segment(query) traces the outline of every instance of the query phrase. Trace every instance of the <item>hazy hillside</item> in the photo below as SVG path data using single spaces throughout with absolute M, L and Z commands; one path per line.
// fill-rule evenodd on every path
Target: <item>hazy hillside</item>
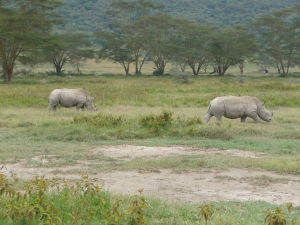
M 183 17 L 195 20 L 202 23 L 208 23 L 223 26 L 228 26 L 236 24 L 246 23 L 258 15 L 270 12 L 274 10 L 285 8 L 300 2 L 300 0 L 153 0 L 153 2 L 161 3 L 166 6 L 162 11 L 179 17 Z M 59 10 L 65 20 L 66 24 L 64 29 L 75 31 L 94 31 L 100 28 L 109 26 L 109 18 L 105 15 L 105 11 L 108 10 L 112 0 L 64 0 L 66 5 Z

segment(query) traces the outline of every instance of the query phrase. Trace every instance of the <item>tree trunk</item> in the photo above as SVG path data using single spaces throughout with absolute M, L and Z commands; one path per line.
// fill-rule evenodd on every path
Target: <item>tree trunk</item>
M 203 66 L 201 65 L 203 64 L 199 63 L 197 68 L 197 72 L 196 70 L 197 75 L 199 75 L 201 67 Z
M 80 67 L 79 63 L 76 63 L 76 70 L 79 75 L 83 74 L 82 73 L 80 69 Z
M 163 75 L 164 73 L 167 62 L 166 61 L 163 57 L 159 56 L 155 61 L 154 59 L 154 63 L 156 67 L 155 73 L 157 74 L 155 75 Z
M 244 63 L 240 63 L 239 66 L 240 72 L 242 76 L 244 72 Z
M 9 82 L 8 83 L 12 81 L 14 67 L 13 65 L 11 66 L 5 66 L 7 65 L 3 66 L 3 69 L 5 82 Z
M 217 69 L 218 75 L 223 76 L 224 74 L 221 66 L 219 66 L 221 65 L 217 66 Z
M 7 74 L 7 82 L 11 82 L 12 80 L 13 72 L 13 68 L 9 68 L 11 69 L 8 69 Z
M 192 69 L 193 75 L 196 75 L 194 76 L 198 75 L 195 68 L 195 65 L 190 65 L 191 69 Z
M 202 63 L 197 63 L 199 64 L 195 63 L 195 64 L 189 63 L 189 65 L 191 68 L 193 72 L 193 75 L 197 76 L 197 74 L 198 76 L 202 65 L 200 64 Z
M 55 65 L 55 69 L 57 74 L 60 75 L 61 75 L 62 71 L 62 66 L 60 65 Z
M 130 69 L 130 63 L 126 62 L 121 62 L 122 67 L 123 66 L 125 73 L 126 76 L 129 75 Z
M 228 66 L 224 66 L 223 64 L 223 66 L 219 65 L 217 68 L 217 71 L 220 76 L 224 76 L 226 72 L 229 67 Z
M 130 75 L 129 74 L 129 70 L 130 70 L 129 64 L 127 68 L 125 68 L 126 76 Z
M 136 62 L 135 65 L 135 73 L 136 75 L 140 75 L 141 73 L 141 71 L 139 69 L 138 62 Z
M 142 50 L 137 50 L 139 51 L 135 52 L 134 58 L 135 56 L 134 64 L 135 62 L 135 74 L 137 75 L 141 75 L 142 73 L 142 68 L 144 64 L 146 59 L 147 59 L 148 55 L 146 54 L 143 56 L 140 55 L 140 51 Z
M 284 62 L 280 62 L 280 63 L 282 74 L 286 75 L 286 72 L 285 67 L 283 63 Z
M 136 75 L 140 75 L 141 73 L 139 66 L 139 56 L 138 52 L 135 56 L 135 73 Z
M 181 72 L 185 72 L 186 68 L 186 64 L 185 63 L 181 63 L 179 64 Z
M 275 66 L 277 66 L 277 70 L 279 75 L 281 74 L 281 70 L 278 64 Z

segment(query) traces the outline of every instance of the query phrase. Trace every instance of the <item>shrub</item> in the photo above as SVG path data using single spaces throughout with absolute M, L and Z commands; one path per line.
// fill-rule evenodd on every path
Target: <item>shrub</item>
M 202 205 L 198 207 L 200 210 L 200 215 L 204 218 L 205 222 L 206 225 L 208 224 L 208 223 L 211 219 L 213 215 L 214 211 L 213 206 L 209 204 L 204 204 L 206 205 Z
M 97 115 L 87 116 L 88 115 L 75 116 L 73 120 L 75 124 L 76 123 L 84 123 L 90 125 L 92 125 L 98 127 L 115 127 L 120 125 L 124 122 L 124 118 L 121 116 L 114 116 L 109 114 L 99 113 Z
M 153 75 L 156 76 L 160 76 L 164 75 L 164 71 L 160 69 L 157 69 L 153 71 Z
M 158 115 L 151 115 L 145 116 L 140 119 L 140 122 L 141 126 L 151 129 L 155 130 L 153 131 L 158 131 L 163 128 L 170 128 L 172 124 L 173 120 L 173 114 L 174 113 L 165 111 Z
M 265 221 L 267 225 L 286 225 L 287 223 L 285 218 L 285 214 L 283 212 L 280 208 L 278 208 L 273 211 L 269 211 L 267 217 L 266 215 Z
M 142 195 L 138 195 L 128 201 L 117 199 L 109 195 L 91 181 L 88 176 L 84 175 L 81 179 L 75 182 L 69 182 L 55 179 L 51 180 L 38 177 L 25 183 L 19 182 L 16 178 L 14 182 L 9 180 L 2 174 L 0 174 L 0 224 L 15 224 L 30 225 L 34 224 L 49 225 L 54 225 L 75 224 L 79 225 L 88 224 L 95 224 L 144 225 L 146 221 L 145 211 L 149 206 Z

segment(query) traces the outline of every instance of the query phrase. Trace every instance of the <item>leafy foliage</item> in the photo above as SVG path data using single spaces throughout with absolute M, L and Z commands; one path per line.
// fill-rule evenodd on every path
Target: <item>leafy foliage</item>
M 269 211 L 269 212 L 266 218 L 265 219 L 265 223 L 266 221 L 267 225 L 285 225 L 287 224 L 284 213 L 283 212 L 280 208 L 278 208 L 273 211 Z
M 284 1 L 280 0 L 234 0 L 230 1 L 226 0 L 184 0 L 180 1 L 174 0 L 152 0 L 150 1 L 156 5 L 164 5 L 165 7 L 157 10 L 162 13 L 167 13 L 177 17 L 191 19 L 197 22 L 225 27 L 240 24 L 247 24 L 259 15 L 267 14 L 273 11 L 289 7 L 299 2 L 299 0 L 288 0 Z M 64 0 L 65 5 L 58 10 L 61 15 L 63 15 L 66 25 L 63 26 L 65 30 L 78 31 L 93 32 L 96 30 L 110 28 L 112 23 L 111 18 L 106 13 L 106 11 L 111 10 L 111 0 Z
M 213 216 L 214 212 L 213 206 L 209 204 L 204 204 L 206 205 L 202 205 L 198 207 L 200 209 L 200 213 L 203 218 L 204 218 L 205 222 L 206 225 L 207 225 L 209 221 L 210 221 L 212 216 Z
M 103 43 L 103 45 L 102 49 L 98 52 L 98 57 L 100 60 L 107 59 L 111 60 L 115 63 L 119 63 L 124 69 L 126 75 L 128 75 L 130 70 L 130 66 L 132 62 L 134 62 L 133 50 L 130 45 L 128 39 L 129 38 L 126 34 L 109 32 L 101 32 L 97 35 Z
M 252 35 L 251 35 L 242 27 L 234 27 L 236 28 L 217 29 L 212 36 L 212 40 L 208 48 L 209 48 L 208 53 L 210 56 L 209 62 L 212 64 L 216 72 L 220 75 L 224 75 L 230 66 L 232 66 L 243 63 L 245 60 L 247 58 L 253 54 L 255 50 L 255 43 Z
M 124 118 L 120 116 L 113 116 L 109 114 L 106 114 L 100 113 L 98 114 L 90 117 L 88 116 L 80 116 L 74 117 L 74 122 L 77 123 L 83 123 L 99 127 L 113 127 L 121 125 L 124 121 Z
M 52 26 L 58 22 L 57 18 L 58 16 L 55 10 L 60 5 L 60 1 L 57 0 L 53 1 L 47 0 L 43 1 L 33 0 L 25 0 L 23 1 L 15 0 L 5 3 L 1 2 L 0 9 L 0 60 L 6 81 L 9 82 L 12 80 L 13 72 L 17 60 L 26 58 L 28 52 L 31 52 L 41 47 L 43 43 L 48 40 L 47 37 L 50 33 Z
M 22 184 L 20 188 L 17 188 L 18 180 L 12 181 L 8 180 L 3 174 L 0 174 L 0 186 L 1 190 L 0 197 L 1 201 L 0 222 L 7 224 L 22 224 L 27 225 L 36 224 L 51 225 L 74 224 L 78 225 L 89 224 L 116 224 L 123 225 L 128 224 L 137 225 L 141 225 L 145 224 L 145 210 L 148 206 L 145 199 L 142 195 L 136 196 L 128 203 L 118 199 L 113 199 L 98 186 L 91 181 L 88 176 L 83 175 L 82 179 L 78 180 L 72 184 L 66 181 L 53 179 L 46 179 L 42 177 L 38 177 Z
M 165 129 L 171 126 L 173 120 L 172 116 L 173 114 L 174 113 L 165 111 L 158 115 L 153 115 L 145 116 L 140 119 L 140 124 L 145 127 L 150 128 L 156 131 L 161 130 L 159 129 L 165 128 Z
M 300 5 L 296 5 L 296 6 L 289 9 L 279 11 L 274 13 L 270 15 L 263 16 L 257 19 L 253 24 L 253 26 L 257 34 L 257 38 L 259 46 L 258 57 L 260 62 L 266 66 L 273 66 L 277 67 L 279 74 L 288 75 L 290 68 L 300 64 L 300 60 L 299 56 L 300 50 L 300 36 L 299 32 L 300 26 Z
M 0 173 L 0 204 L 1 208 L 0 213 L 0 223 L 8 225 L 32 225 L 36 224 L 45 225 L 61 225 L 72 224 L 76 225 L 95 224 L 141 225 L 152 224 L 164 224 L 169 223 L 183 224 L 189 222 L 189 224 L 201 224 L 197 221 L 196 212 L 196 207 L 192 206 L 182 206 L 179 210 L 177 205 L 160 202 L 156 200 L 149 200 L 143 197 L 141 189 L 138 194 L 131 197 L 116 197 L 106 192 L 86 175 L 82 175 L 80 180 L 71 181 L 56 179 L 46 179 L 43 177 L 37 177 L 28 181 L 19 180 L 14 176 L 9 179 L 4 175 Z M 229 203 L 225 206 L 224 203 L 212 203 L 201 205 L 198 209 L 200 214 L 204 219 L 206 224 L 239 224 L 247 220 L 247 216 L 251 215 L 251 225 L 261 220 L 263 215 L 260 207 L 253 210 L 253 203 L 247 203 L 250 205 L 246 209 L 242 203 Z M 268 225 L 297 225 L 298 223 L 292 214 L 286 214 L 282 209 L 278 208 L 269 212 L 265 220 Z M 272 206 L 265 203 L 263 209 Z M 252 218 L 258 213 L 257 221 Z
M 60 75 L 63 71 L 64 66 L 69 63 L 77 67 L 77 71 L 80 72 L 79 63 L 83 61 L 88 58 L 93 58 L 93 50 L 89 49 L 90 44 L 86 35 L 80 34 L 58 34 L 56 35 L 52 35 L 50 40 L 45 44 L 42 51 L 40 52 L 41 54 L 42 61 L 52 63 L 55 69 L 56 74 Z M 37 53 L 36 56 L 40 56 Z

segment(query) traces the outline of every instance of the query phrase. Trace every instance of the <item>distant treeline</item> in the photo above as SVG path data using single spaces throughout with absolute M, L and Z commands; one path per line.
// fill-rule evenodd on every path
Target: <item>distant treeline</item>
M 152 61 L 155 67 L 152 75 L 163 75 L 167 64 L 171 62 L 177 64 L 183 72 L 189 66 L 195 76 L 207 71 L 207 67 L 212 68 L 211 74 L 225 75 L 229 67 L 238 65 L 242 74 L 245 61 L 251 61 L 261 65 L 267 73 L 269 67 L 276 67 L 279 74 L 287 75 L 292 67 L 300 66 L 300 4 L 259 17 L 245 26 L 236 26 L 225 28 L 198 23 L 191 20 L 160 13 L 165 5 L 146 0 L 136 0 L 132 1 L 118 0 L 112 2 L 110 8 L 106 15 L 110 18 L 110 29 L 100 29 L 90 34 L 59 32 L 54 28 L 64 22 L 58 13 L 58 9 L 64 4 L 59 0 L 46 0 L 42 1 L 32 0 L 14 0 L 9 2 L 0 2 L 0 61 L 5 79 L 8 83 L 12 80 L 13 72 L 16 62 L 33 65 L 41 63 L 52 63 L 55 69 L 56 74 L 62 75 L 64 66 L 68 63 L 74 65 L 80 73 L 80 63 L 89 58 L 101 60 L 108 59 L 123 66 L 125 73 L 129 74 L 130 66 L 134 66 L 137 75 L 142 73 L 143 66 L 146 61 Z
M 259 15 L 268 14 L 275 10 L 279 10 L 290 7 L 300 2 L 300 0 L 219 0 L 152 0 L 152 2 L 158 5 L 163 5 L 165 6 L 157 11 L 160 13 L 165 13 L 177 17 L 189 19 L 199 23 L 207 24 L 224 27 L 228 27 L 236 25 L 247 24 Z M 111 7 L 112 0 L 64 0 L 64 5 L 58 9 L 59 14 L 63 17 L 66 23 L 58 28 L 61 29 L 65 29 L 69 31 L 80 31 L 93 33 L 95 30 L 109 28 L 111 24 L 111 18 L 106 13 Z
M 128 74 L 132 63 L 135 68 L 135 74 L 141 74 L 145 61 L 151 60 L 155 66 L 153 75 L 164 75 L 166 64 L 172 62 L 180 66 L 181 70 L 184 71 L 186 67 L 190 67 L 194 75 L 199 75 L 201 71 L 207 72 L 208 65 L 215 69 L 211 73 L 215 73 L 224 76 L 228 68 L 235 65 L 239 66 L 241 73 L 243 73 L 244 64 L 247 59 L 263 66 L 268 73 L 268 67 L 276 67 L 279 74 L 287 75 L 291 67 L 300 66 L 300 4 L 271 14 L 262 16 L 245 26 L 236 26 L 228 28 L 224 28 L 197 23 L 193 21 L 160 13 L 159 12 L 163 5 L 158 5 L 148 1 L 143 0 L 129 1 L 129 2 L 121 0 L 112 3 L 112 10 L 109 12 L 112 18 L 112 30 L 99 32 L 96 34 L 97 40 L 102 43 L 102 48 L 98 55 L 99 59 L 108 59 L 113 61 L 122 65 L 126 74 Z

